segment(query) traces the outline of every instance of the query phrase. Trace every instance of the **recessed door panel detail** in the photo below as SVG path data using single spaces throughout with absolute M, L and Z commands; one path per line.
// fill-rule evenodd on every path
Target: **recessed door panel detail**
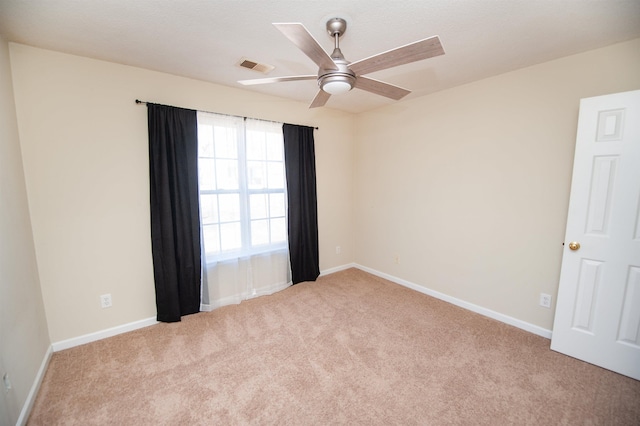
M 574 314 L 572 327 L 578 330 L 593 333 L 594 314 L 597 301 L 597 293 L 602 274 L 603 262 L 586 259 L 582 259 L 578 280 L 576 296 L 574 307 Z
M 614 183 L 617 170 L 618 156 L 595 156 L 593 162 L 593 174 L 589 197 L 589 203 L 587 221 L 587 227 L 585 231 L 586 235 L 597 235 L 604 236 L 608 235 L 609 221 L 610 216 Z
M 598 142 L 617 141 L 622 139 L 622 132 L 624 115 L 625 109 L 619 109 L 621 110 L 601 111 L 598 116 L 597 135 L 596 141 Z
M 620 325 L 618 335 L 618 341 L 640 347 L 640 267 L 633 266 L 629 268 L 625 292 L 624 304 L 620 321 Z

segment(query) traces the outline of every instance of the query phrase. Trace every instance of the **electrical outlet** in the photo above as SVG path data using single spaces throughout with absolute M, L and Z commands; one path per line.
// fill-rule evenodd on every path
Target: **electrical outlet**
M 400 263 L 399 259 L 399 255 L 397 254 L 394 256 L 394 260 L 395 264 L 399 264 Z
M 101 308 L 108 308 L 112 306 L 112 301 L 111 294 L 100 295 Z
M 541 306 L 547 308 L 551 308 L 552 298 L 552 296 L 548 294 L 542 293 L 540 293 L 539 304 Z
M 341 246 L 336 246 L 336 254 L 341 254 Z

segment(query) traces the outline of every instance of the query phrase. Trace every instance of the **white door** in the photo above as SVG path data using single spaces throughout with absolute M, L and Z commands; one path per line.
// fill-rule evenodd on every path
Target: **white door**
M 551 349 L 640 380 L 640 90 L 581 100 L 569 208 L 561 273 L 551 345 Z

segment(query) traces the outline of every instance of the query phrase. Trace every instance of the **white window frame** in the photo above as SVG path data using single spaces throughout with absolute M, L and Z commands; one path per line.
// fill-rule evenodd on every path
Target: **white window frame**
M 241 248 L 235 249 L 205 252 L 207 263 L 251 256 L 258 254 L 279 251 L 288 249 L 288 236 L 286 234 L 288 208 L 287 203 L 286 180 L 284 166 L 284 152 L 282 152 L 282 174 L 284 183 L 283 188 L 249 188 L 248 177 L 248 162 L 246 149 L 247 139 L 246 135 L 247 121 L 252 120 L 254 125 L 262 121 L 204 112 L 198 112 L 198 125 L 204 124 L 237 129 L 237 148 L 238 189 L 205 189 L 199 188 L 199 197 L 202 204 L 202 195 L 239 194 L 240 210 Z M 276 242 L 253 246 L 251 237 L 252 223 L 250 208 L 250 197 L 255 194 L 282 194 L 284 201 L 284 216 L 271 216 L 269 205 L 267 203 L 267 214 L 266 219 L 271 227 L 271 219 L 283 219 L 284 223 L 285 240 Z M 263 122 L 265 127 L 278 130 L 279 134 L 282 135 L 282 123 Z M 201 206 L 201 232 L 204 237 L 204 227 L 213 224 L 223 224 L 218 211 L 218 222 L 204 224 Z M 206 158 L 212 159 L 217 157 L 201 157 L 199 148 L 198 168 L 200 185 L 201 159 Z M 219 227 L 218 238 L 219 247 L 222 246 L 222 235 Z M 264 160 L 265 162 L 278 163 L 278 161 L 270 160 Z M 207 249 L 203 240 L 203 250 Z M 229 221 L 225 223 L 238 222 L 236 221 Z M 226 127 L 224 123 L 229 123 Z

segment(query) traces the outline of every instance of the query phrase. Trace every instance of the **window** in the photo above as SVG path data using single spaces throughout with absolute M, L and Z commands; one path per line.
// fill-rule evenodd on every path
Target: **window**
M 209 113 L 198 112 L 198 165 L 201 219 L 205 253 L 217 259 L 255 254 L 285 248 L 287 241 L 285 178 L 282 124 Z

